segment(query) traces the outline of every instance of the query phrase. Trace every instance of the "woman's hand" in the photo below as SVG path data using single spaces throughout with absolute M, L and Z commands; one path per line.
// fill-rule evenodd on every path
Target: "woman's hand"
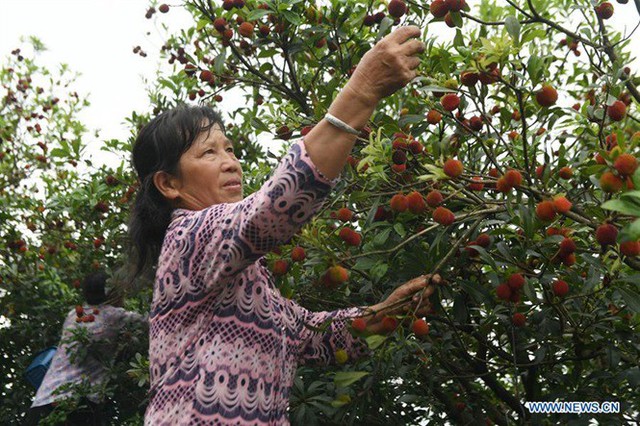
M 427 274 L 415 278 L 398 287 L 382 302 L 369 308 L 371 315 L 365 318 L 367 321 L 367 330 L 372 333 L 377 334 L 385 331 L 386 326 L 382 322 L 383 318 L 394 315 L 412 313 L 418 317 L 428 314 L 431 308 L 428 298 L 435 292 L 435 285 L 441 284 L 442 280 L 439 274 Z
M 363 56 L 345 88 L 356 93 L 359 97 L 367 99 L 375 105 L 379 100 L 392 94 L 410 82 L 417 74 L 416 69 L 421 62 L 417 55 L 425 51 L 425 44 L 415 38 L 421 35 L 420 27 L 414 26 L 405 26 L 398 28 L 382 39 Z

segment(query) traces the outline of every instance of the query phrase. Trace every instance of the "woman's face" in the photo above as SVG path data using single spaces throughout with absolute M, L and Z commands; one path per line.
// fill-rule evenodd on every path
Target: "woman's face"
M 179 207 L 194 210 L 201 210 L 215 204 L 237 202 L 243 200 L 242 177 L 242 168 L 234 153 L 233 143 L 225 135 L 219 124 L 215 124 L 208 132 L 202 132 L 187 151 L 183 153 L 179 161 L 179 177 L 175 177 L 176 187 L 179 194 L 178 203 Z

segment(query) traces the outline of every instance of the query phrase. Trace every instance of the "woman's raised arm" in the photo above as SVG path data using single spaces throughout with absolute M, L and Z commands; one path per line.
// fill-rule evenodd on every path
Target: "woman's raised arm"
M 403 87 L 416 76 L 416 69 L 420 62 L 416 55 L 424 51 L 424 44 L 415 38 L 420 35 L 420 29 L 415 26 L 405 26 L 397 29 L 385 37 L 363 56 L 349 81 L 338 95 L 329 108 L 328 113 L 352 128 L 358 130 L 363 129 L 379 101 Z M 320 172 L 331 180 L 339 176 L 354 145 L 356 136 L 330 123 L 326 118 L 317 124 L 305 138 L 305 144 L 310 157 Z

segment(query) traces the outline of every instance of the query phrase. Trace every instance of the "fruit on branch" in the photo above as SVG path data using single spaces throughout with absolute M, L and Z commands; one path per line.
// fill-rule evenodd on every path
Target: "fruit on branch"
M 169 9 L 169 6 L 166 4 L 161 4 L 158 9 L 161 13 L 168 13 Z
M 403 16 L 407 11 L 407 7 L 404 1 L 402 0 L 391 0 L 388 5 L 388 13 L 395 18 L 399 18 Z
M 285 125 L 281 125 L 276 131 L 276 134 L 279 138 L 284 140 L 288 140 L 292 137 L 293 133 L 289 128 L 289 127 Z
M 280 276 L 285 275 L 288 270 L 288 266 L 289 266 L 287 261 L 283 259 L 279 259 L 274 262 L 272 270 L 273 275 L 278 276 Z
M 525 283 L 525 279 L 523 275 L 519 273 L 515 273 L 511 275 L 510 275 L 507 281 L 508 286 L 513 290 L 519 290 L 523 287 Z
M 513 314 L 512 319 L 512 324 L 516 327 L 522 327 L 526 325 L 526 317 L 521 313 L 518 312 Z
M 634 257 L 639 255 L 640 253 L 640 242 L 636 241 L 625 241 L 627 242 L 622 242 L 620 245 L 620 252 L 624 255 L 630 257 Z
M 496 287 L 496 294 L 499 299 L 507 301 L 511 298 L 512 294 L 512 290 L 511 289 L 507 283 L 502 283 Z
M 539 105 L 545 107 L 549 107 L 555 104 L 558 98 L 558 94 L 556 89 L 550 85 L 543 85 L 541 89 L 536 94 L 536 100 Z
M 349 246 L 360 246 L 362 238 L 361 234 L 348 227 L 343 227 L 339 233 L 339 237 Z
M 343 207 L 338 210 L 336 216 L 337 219 L 343 222 L 350 222 L 353 218 L 353 213 L 349 208 Z
M 227 22 L 226 19 L 219 17 L 221 18 L 216 18 L 213 23 L 214 28 L 220 33 L 222 33 L 226 30 L 227 26 Z
M 610 224 L 600 224 L 596 230 L 596 240 L 602 245 L 613 245 L 617 240 L 618 233 L 618 229 L 614 225 Z
M 573 175 L 573 171 L 571 167 L 565 166 L 560 169 L 558 173 L 559 177 L 566 180 L 571 179 L 571 178 Z
M 614 9 L 613 5 L 609 2 L 604 2 L 595 7 L 596 16 L 597 15 L 601 20 L 606 20 L 612 17 L 614 10 Z
M 612 121 L 620 121 L 624 119 L 626 115 L 626 110 L 627 108 L 625 103 L 621 101 L 617 100 L 607 107 L 607 114 Z
M 484 248 L 488 248 L 490 246 L 491 242 L 491 238 L 488 234 L 484 233 L 481 233 L 476 239 L 476 244 Z
M 460 78 L 461 83 L 466 86 L 471 87 L 475 86 L 479 79 L 479 77 L 478 73 L 471 71 L 465 71 L 461 73 Z
M 474 191 L 482 191 L 484 188 L 484 183 L 482 182 L 482 178 L 478 176 L 474 176 L 473 178 L 472 176 L 472 181 L 475 181 L 468 184 L 468 189 Z
M 250 38 L 253 36 L 254 30 L 254 25 L 249 22 L 244 21 L 238 28 L 238 33 L 242 36 L 246 38 Z
M 381 320 L 382 331 L 388 333 L 392 332 L 396 329 L 398 325 L 398 321 L 395 317 L 386 316 Z
M 304 260 L 306 257 L 306 253 L 303 247 L 299 246 L 297 246 L 292 249 L 291 256 L 292 261 L 296 262 L 300 262 Z
M 436 18 L 442 18 L 448 13 L 449 9 L 446 4 L 444 0 L 433 0 L 429 8 L 430 11 L 432 15 Z
M 622 179 L 617 176 L 611 172 L 608 171 L 603 173 L 599 180 L 600 186 L 603 191 L 609 193 L 614 193 L 618 192 L 622 189 L 623 183 Z
M 448 209 L 444 207 L 440 206 L 435 209 L 432 216 L 433 220 L 438 223 L 444 226 L 449 226 L 455 222 L 455 215 Z
M 536 214 L 538 218 L 544 221 L 550 221 L 554 219 L 556 215 L 555 207 L 552 201 L 545 200 L 537 204 L 536 209 Z
M 449 159 L 444 162 L 443 170 L 446 175 L 452 178 L 456 178 L 460 176 L 464 171 L 464 167 L 461 161 L 454 159 Z
M 638 167 L 638 161 L 634 156 L 630 154 L 624 153 L 617 157 L 614 163 L 614 167 L 620 175 L 620 176 L 624 177 L 633 175 Z
M 462 10 L 466 4 L 465 0 L 445 0 L 445 4 L 448 10 L 449 11 L 454 12 L 458 12 Z
M 502 176 L 497 180 L 496 185 L 496 190 L 502 193 L 506 193 L 510 192 L 513 188 L 509 183 L 505 176 Z
M 556 211 L 560 213 L 564 214 L 570 211 L 572 206 L 572 204 L 566 197 L 562 196 L 555 196 L 553 199 L 553 203 Z
M 351 325 L 353 329 L 357 332 L 362 333 L 366 330 L 367 325 L 367 321 L 363 318 L 356 318 L 352 320 Z
M 516 170 L 510 169 L 512 170 L 508 170 L 505 174 L 504 177 L 509 186 L 516 188 L 520 186 L 522 182 L 522 176 L 520 172 Z
M 417 214 L 422 214 L 426 210 L 427 206 L 423 197 L 419 192 L 415 191 L 409 193 L 406 197 L 408 208 L 412 213 Z
M 460 97 L 457 95 L 452 93 L 448 93 L 443 96 L 440 100 L 440 102 L 444 110 L 451 112 L 458 108 L 460 104 Z
M 349 276 L 347 269 L 338 265 L 336 265 L 331 267 L 326 271 L 324 279 L 325 283 L 332 287 L 336 286 L 345 282 L 348 280 Z
M 428 193 L 426 198 L 426 202 L 429 206 L 433 208 L 437 207 L 442 203 L 444 198 L 439 190 L 433 190 Z
M 394 151 L 392 155 L 392 159 L 393 163 L 397 165 L 404 164 L 406 163 L 407 159 L 406 153 L 402 150 L 399 149 Z
M 437 110 L 433 109 L 431 109 L 427 114 L 427 122 L 430 124 L 437 124 L 441 121 L 442 117 L 442 116 Z
M 569 287 L 568 283 L 562 280 L 557 280 L 552 283 L 552 289 L 554 294 L 559 297 L 564 297 L 569 291 Z
M 408 202 L 405 195 L 401 193 L 395 195 L 391 198 L 390 203 L 391 210 L 400 213 L 406 211 L 408 207 Z
M 571 238 L 569 238 L 565 237 L 561 242 L 559 246 L 559 253 L 562 258 L 563 258 L 575 252 L 577 248 L 575 241 Z
M 414 334 L 418 337 L 422 337 L 428 335 L 430 330 L 430 327 L 428 323 L 423 319 L 417 319 L 413 322 L 412 326 L 412 330 Z

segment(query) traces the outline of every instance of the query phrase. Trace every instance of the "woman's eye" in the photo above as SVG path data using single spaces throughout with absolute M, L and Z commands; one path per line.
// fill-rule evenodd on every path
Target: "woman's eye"
M 228 148 L 227 149 L 228 152 L 232 152 L 233 154 L 234 150 L 232 147 L 230 147 Z
M 210 154 L 215 153 L 215 150 L 211 149 L 209 149 L 205 151 L 205 154 Z

